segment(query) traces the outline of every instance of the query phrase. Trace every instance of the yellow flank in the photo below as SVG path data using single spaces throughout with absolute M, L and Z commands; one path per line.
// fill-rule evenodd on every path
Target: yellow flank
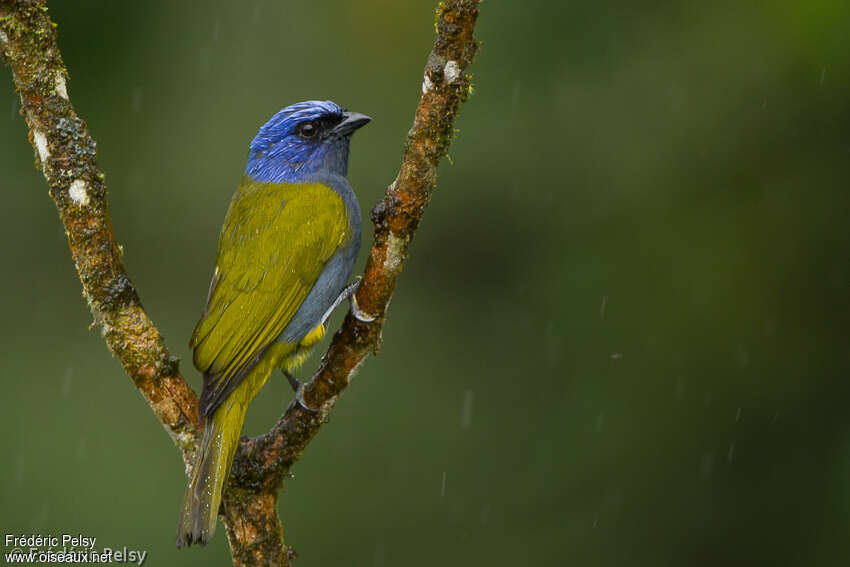
M 311 331 L 301 340 L 300 345 L 303 347 L 309 348 L 313 346 L 317 343 L 324 337 L 326 330 L 324 324 L 320 324 Z
M 306 335 L 299 344 L 299 348 L 285 358 L 280 368 L 284 370 L 291 371 L 300 367 L 306 360 L 313 346 L 319 342 L 325 336 L 325 328 L 322 323 Z

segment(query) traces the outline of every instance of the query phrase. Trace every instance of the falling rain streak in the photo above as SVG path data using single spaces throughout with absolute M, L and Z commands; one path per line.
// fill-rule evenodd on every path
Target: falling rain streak
M 24 457 L 22 454 L 17 457 L 16 461 L 15 470 L 15 479 L 17 484 L 19 485 L 23 484 L 25 476 L 25 466 Z
M 461 429 L 465 430 L 469 428 L 471 424 L 473 407 L 473 391 L 469 389 L 465 392 L 462 409 L 461 424 Z
M 64 397 L 69 397 L 71 392 L 72 385 L 73 369 L 72 367 L 68 367 L 65 372 L 61 388 L 61 395 Z
M 142 107 L 143 97 L 143 90 L 141 86 L 135 86 L 133 89 L 131 105 L 132 110 L 137 113 L 141 111 Z

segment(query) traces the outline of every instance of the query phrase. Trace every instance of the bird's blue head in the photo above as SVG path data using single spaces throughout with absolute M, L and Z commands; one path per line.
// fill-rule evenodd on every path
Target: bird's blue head
M 281 110 L 262 126 L 250 145 L 250 151 L 245 173 L 257 181 L 276 183 L 291 182 L 305 182 L 322 179 L 334 175 L 346 176 L 350 139 L 355 130 L 372 120 L 364 115 L 347 111 L 331 101 L 306 101 L 291 105 Z

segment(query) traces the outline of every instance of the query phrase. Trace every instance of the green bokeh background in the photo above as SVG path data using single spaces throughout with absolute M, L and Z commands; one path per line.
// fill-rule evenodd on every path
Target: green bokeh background
M 843 1 L 716 3 L 493 1 L 482 3 L 474 95 L 462 109 L 455 141 L 395 294 L 379 356 L 369 359 L 285 485 L 280 504 L 287 542 L 299 551 L 299 565 L 654 565 L 846 565 L 850 559 L 850 367 L 848 289 L 850 282 L 850 5 Z M 396 174 L 433 37 L 434 0 L 338 2 L 49 2 L 70 76 L 69 94 L 97 141 L 116 234 L 141 297 L 194 387 L 200 388 L 185 345 L 205 299 L 220 224 L 257 127 L 280 108 L 297 100 L 326 97 L 376 118 L 353 141 L 350 178 L 367 212 Z M 33 156 L 7 67 L 0 70 L 0 262 L 0 381 L 4 399 L 0 416 L 0 513 L 4 533 L 78 533 L 99 538 L 97 547 L 146 549 L 149 565 L 229 565 L 222 527 L 208 548 L 177 551 L 172 543 L 186 478 L 177 452 L 91 324 L 58 218 Z M 250 408 L 247 433 L 267 430 L 292 397 L 284 379 L 273 379 Z

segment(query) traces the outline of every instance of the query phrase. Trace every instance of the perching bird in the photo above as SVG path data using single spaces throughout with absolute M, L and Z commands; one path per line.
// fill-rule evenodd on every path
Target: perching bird
M 204 374 L 199 411 L 206 421 L 184 502 L 177 535 L 177 547 L 207 542 L 214 534 L 223 485 L 229 474 L 248 405 L 276 367 L 282 369 L 296 390 L 299 383 L 288 373 L 303 362 L 311 348 L 325 335 L 325 320 L 336 305 L 351 295 L 356 285 L 346 287 L 360 247 L 361 215 L 356 196 L 346 178 L 350 139 L 354 131 L 370 121 L 370 117 L 346 111 L 331 101 L 306 101 L 284 108 L 263 125 L 252 142 L 243 180 L 233 197 L 220 234 L 215 267 L 205 309 L 190 340 L 195 367 Z

